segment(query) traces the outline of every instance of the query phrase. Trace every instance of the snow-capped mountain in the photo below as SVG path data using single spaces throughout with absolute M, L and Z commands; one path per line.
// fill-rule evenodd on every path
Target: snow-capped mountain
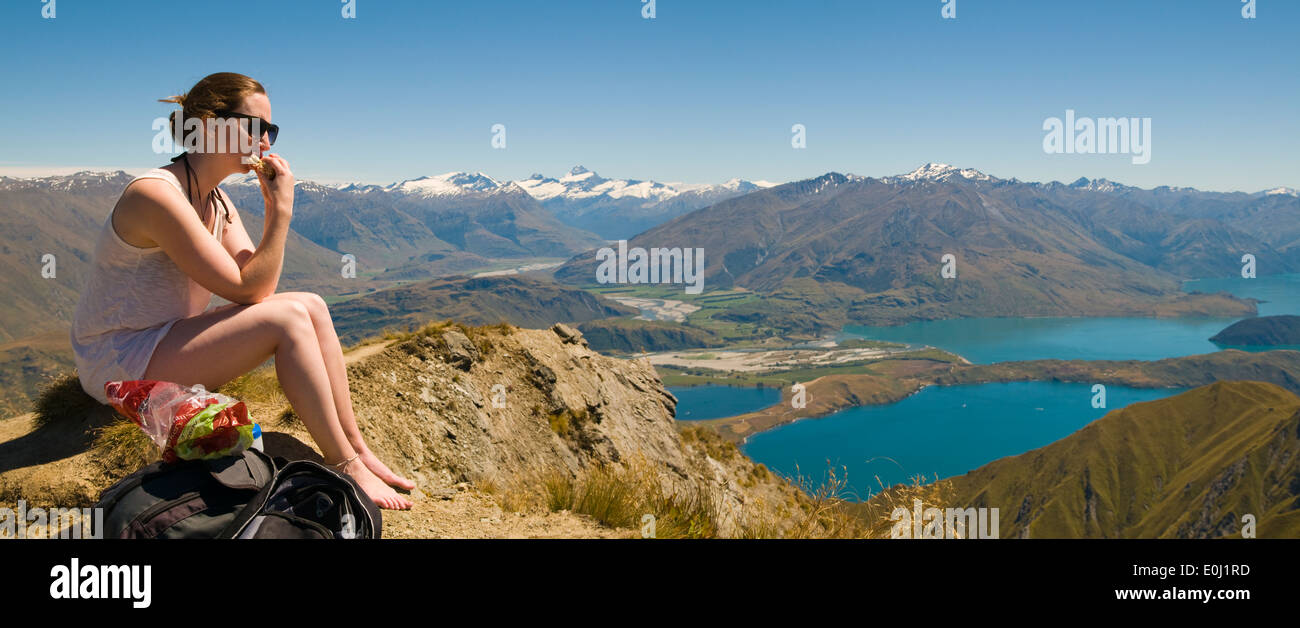
M 535 174 L 526 179 L 514 182 L 549 209 L 562 221 L 572 226 L 593 232 L 610 239 L 626 238 L 677 216 L 715 203 L 774 185 L 770 182 L 733 179 L 721 184 L 692 184 L 629 179 L 608 179 L 582 166 L 576 166 L 558 179 Z
M 998 180 L 977 170 L 959 168 L 946 164 L 930 162 L 909 173 L 885 178 L 884 180 L 894 183 L 912 181 L 948 181 L 955 178 L 965 179 L 975 181 L 995 181 Z
M 1121 184 L 1116 183 L 1106 179 L 1097 179 L 1091 180 L 1085 177 L 1080 177 L 1068 186 L 1075 189 L 1081 189 L 1104 192 L 1112 192 L 1128 187 Z
M 1296 197 L 1300 197 L 1300 192 L 1295 189 L 1287 187 L 1279 187 L 1273 189 L 1262 191 L 1257 193 L 1256 196 L 1279 196 L 1277 195 Z
M 677 195 L 683 191 L 662 183 L 651 181 L 606 179 L 582 166 L 576 166 L 565 175 L 557 179 L 535 174 L 524 180 L 516 182 L 538 200 L 545 201 L 560 197 L 572 200 L 587 199 L 603 196 L 613 199 L 632 198 L 655 202 L 662 201 Z
M 493 192 L 506 186 L 481 172 L 470 173 L 462 172 L 450 172 L 434 176 L 426 176 L 395 183 L 385 188 L 390 191 L 430 198 L 456 195 L 460 194 Z
M 37 189 L 53 191 L 74 191 L 89 189 L 95 189 L 105 186 L 123 186 L 134 177 L 122 170 L 116 171 L 80 171 L 72 174 L 41 177 L 25 178 L 0 177 L 0 189 L 10 190 L 27 189 Z

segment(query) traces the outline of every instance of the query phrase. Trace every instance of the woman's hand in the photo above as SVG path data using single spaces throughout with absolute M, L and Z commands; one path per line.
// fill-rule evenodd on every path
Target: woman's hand
M 274 169 L 276 174 L 274 178 L 268 180 L 264 174 L 256 173 L 260 182 L 267 214 L 276 213 L 281 214 L 285 217 L 290 217 L 292 213 L 295 180 L 287 162 L 277 154 L 271 153 L 262 156 L 263 161 L 270 163 Z

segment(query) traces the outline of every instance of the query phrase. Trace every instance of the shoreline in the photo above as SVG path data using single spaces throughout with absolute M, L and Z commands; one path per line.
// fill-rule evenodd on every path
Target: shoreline
M 806 383 L 807 405 L 803 408 L 789 408 L 790 396 L 784 392 L 779 403 L 748 413 L 715 419 L 678 422 L 712 427 L 728 440 L 742 446 L 750 436 L 801 420 L 821 418 L 855 407 L 896 403 L 930 386 L 976 385 L 994 383 L 1035 382 L 1089 383 L 1140 388 L 1194 388 L 1226 380 L 1265 381 L 1300 394 L 1300 351 L 1282 349 L 1264 352 L 1248 352 L 1229 349 L 1211 353 L 1149 361 L 1061 360 L 1038 360 L 923 368 L 910 373 L 824 375 Z

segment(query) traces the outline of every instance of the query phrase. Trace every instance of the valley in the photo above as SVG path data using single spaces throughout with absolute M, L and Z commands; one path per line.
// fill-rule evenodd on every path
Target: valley
M 1210 341 L 1231 324 L 1254 326 L 1259 337 L 1281 338 L 1263 317 L 1300 313 L 1299 236 L 1270 223 L 1300 219 L 1300 199 L 1290 191 L 1225 195 L 1186 189 L 1142 190 L 1103 180 L 1032 184 L 929 163 L 911 174 L 874 178 L 834 173 L 782 185 L 728 184 L 708 189 L 604 178 L 579 167 L 564 177 L 503 183 L 480 173 L 451 173 L 381 186 L 301 183 L 280 289 L 316 291 L 326 298 L 343 344 L 403 338 L 434 321 L 544 329 L 560 322 L 572 327 L 591 350 L 641 363 L 682 398 L 673 409 L 682 434 L 709 433 L 795 485 L 839 466 L 850 475 L 842 486 L 868 512 L 875 499 L 919 478 L 983 504 L 1009 490 L 983 470 L 1078 439 L 1094 425 L 1230 382 L 1235 393 L 1272 398 L 1249 381 L 1300 393 L 1300 352 Z M 62 250 L 59 279 L 16 290 L 24 295 L 3 312 L 4 416 L 26 413 L 44 386 L 72 369 L 65 328 L 89 246 L 76 230 L 94 231 L 127 174 L 82 174 L 45 180 L 1 180 L 0 199 L 10 217 L 1 227 L 37 249 Z M 626 237 L 629 249 L 676 248 L 705 252 L 699 292 L 616 272 L 613 282 L 600 282 L 598 249 Z M 1043 489 L 1040 518 L 1017 519 L 1016 535 L 1117 535 L 1170 529 L 1065 526 L 1050 517 L 1067 499 Z M 227 186 L 255 243 L 261 235 L 256 189 L 239 180 Z M 10 281 L 23 281 L 18 252 L 6 248 Z M 1261 276 L 1241 279 L 1242 251 L 1249 251 Z M 1209 534 L 1222 529 L 1183 521 L 1176 534 Z M 1107 402 L 1091 406 L 1096 385 L 1106 386 Z M 339 274 L 347 254 L 355 261 L 355 275 Z

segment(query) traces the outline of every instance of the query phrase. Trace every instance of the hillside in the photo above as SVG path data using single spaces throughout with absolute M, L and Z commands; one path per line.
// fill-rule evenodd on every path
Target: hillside
M 1300 394 L 1300 351 L 1278 350 L 1257 353 L 1230 349 L 1207 354 L 1186 356 L 1150 361 L 1128 360 L 1099 360 L 1095 361 L 1051 359 L 958 366 L 936 378 L 936 383 L 943 385 L 1021 381 L 1052 381 L 1115 384 L 1137 387 L 1196 387 L 1222 380 L 1247 380 L 1271 383 Z
M 803 534 L 822 524 L 802 518 L 808 497 L 714 437 L 688 429 L 680 433 L 672 418 L 676 403 L 647 362 L 613 359 L 591 351 L 573 330 L 525 330 L 506 327 L 474 328 L 437 322 L 390 343 L 368 343 L 350 352 L 348 369 L 358 421 L 371 447 L 397 472 L 418 482 L 412 511 L 384 511 L 386 537 L 495 536 L 628 536 L 640 527 L 642 513 L 656 513 L 658 536 L 733 536 Z M 136 427 L 116 422 L 111 411 L 87 398 L 70 379 L 47 392 L 37 413 L 0 421 L 0 504 L 23 498 L 32 505 L 89 506 L 103 488 L 151 459 Z M 287 408 L 270 369 L 261 369 L 222 388 L 249 403 L 251 416 L 263 425 L 268 452 L 294 459 L 320 459 L 302 425 Z
M 973 171 L 932 164 L 908 175 L 880 179 L 832 174 L 754 192 L 687 214 L 630 239 L 627 247 L 690 247 L 704 250 L 705 290 L 739 286 L 804 304 L 789 311 L 841 312 L 849 321 L 866 324 L 894 324 L 920 319 L 1001 316 L 1114 316 L 1241 315 L 1255 312 L 1254 304 L 1223 295 L 1190 295 L 1181 293 L 1178 273 L 1194 259 L 1194 271 L 1221 275 L 1238 266 L 1243 246 L 1267 261 L 1272 272 L 1287 272 L 1300 266 L 1254 236 L 1208 218 L 1194 222 L 1096 191 L 1058 188 L 998 179 Z M 592 252 L 575 257 L 555 271 L 557 279 L 580 285 L 595 284 L 596 255 Z M 956 278 L 940 277 L 943 256 L 954 255 Z
M 967 507 L 999 507 L 1001 538 L 1152 538 L 1239 538 L 1243 514 L 1256 515 L 1258 538 L 1300 537 L 1300 397 L 1277 386 L 1258 382 L 1219 382 L 1162 400 L 1134 404 L 1111 412 L 1063 440 L 1018 456 L 1001 459 L 945 482 L 952 490 L 952 502 Z
M 625 353 L 691 348 L 721 346 L 725 343 L 719 336 L 705 329 L 667 321 L 651 321 L 621 318 L 586 321 L 579 328 L 595 350 Z
M 518 275 L 469 278 L 455 277 L 425 281 L 382 290 L 332 305 L 331 310 L 340 339 L 347 345 L 385 330 L 408 331 L 431 320 L 452 319 L 471 325 L 488 325 L 503 322 L 522 327 L 546 328 L 557 322 L 578 323 L 611 317 L 635 314 L 636 310 L 590 293 L 547 281 Z
M 1290 315 L 1280 315 L 1242 319 L 1210 338 L 1212 342 L 1225 345 L 1256 346 L 1300 345 L 1300 316 Z

